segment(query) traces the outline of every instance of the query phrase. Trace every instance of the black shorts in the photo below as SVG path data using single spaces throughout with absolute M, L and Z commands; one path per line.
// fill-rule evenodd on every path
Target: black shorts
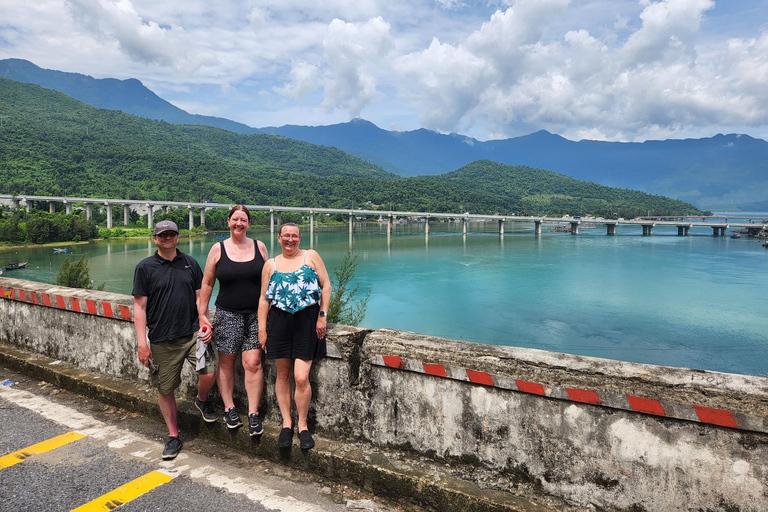
M 292 314 L 284 311 L 274 306 L 270 308 L 267 321 L 267 341 L 265 358 L 270 359 L 282 359 L 286 358 L 308 360 L 320 359 L 326 355 L 326 340 L 317 338 L 316 327 L 319 311 L 319 305 L 315 304 Z

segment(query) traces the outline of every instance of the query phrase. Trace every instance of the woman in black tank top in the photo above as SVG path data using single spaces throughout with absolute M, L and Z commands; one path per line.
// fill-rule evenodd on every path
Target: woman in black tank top
M 243 423 L 233 401 L 235 366 L 236 357 L 240 353 L 245 375 L 244 384 L 248 399 L 248 416 L 249 432 L 251 436 L 262 435 L 263 429 L 258 410 L 263 387 L 262 348 L 258 339 L 258 305 L 261 288 L 261 276 L 264 263 L 268 258 L 266 246 L 262 242 L 246 237 L 247 230 L 250 225 L 250 214 L 246 206 L 238 205 L 229 210 L 228 221 L 231 237 L 211 247 L 207 258 L 198 305 L 201 329 L 208 329 L 201 337 L 204 341 L 212 338 L 218 353 L 219 366 L 217 381 L 225 410 L 224 418 L 229 428 L 239 428 Z M 209 320 L 208 309 L 213 287 L 217 278 L 220 286 L 215 304 L 216 310 L 213 323 Z

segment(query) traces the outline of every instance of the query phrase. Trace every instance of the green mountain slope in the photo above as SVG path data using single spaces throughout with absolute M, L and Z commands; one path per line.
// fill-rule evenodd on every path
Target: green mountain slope
M 244 135 L 204 126 L 173 125 L 132 116 L 118 111 L 96 109 L 55 91 L 0 78 L 0 192 L 185 201 L 213 200 L 217 202 L 347 208 L 377 206 L 383 209 L 431 211 L 468 211 L 474 213 L 509 213 L 529 209 L 534 213 L 590 213 L 608 215 L 615 211 L 625 215 L 653 210 L 656 214 L 698 212 L 694 206 L 666 198 L 582 182 L 552 172 L 480 161 L 446 175 L 401 178 L 338 150 L 272 135 Z
M 43 87 L 56 90 L 85 103 L 98 108 L 118 110 L 134 115 L 156 120 L 163 120 L 176 124 L 201 125 L 211 126 L 245 134 L 259 133 L 259 130 L 237 122 L 222 118 L 188 113 L 159 97 L 152 91 L 146 88 L 139 80 L 133 79 L 122 80 L 111 78 L 97 79 L 87 75 L 40 68 L 31 62 L 21 59 L 11 58 L 0 60 L 0 77 L 17 81 L 39 85 Z

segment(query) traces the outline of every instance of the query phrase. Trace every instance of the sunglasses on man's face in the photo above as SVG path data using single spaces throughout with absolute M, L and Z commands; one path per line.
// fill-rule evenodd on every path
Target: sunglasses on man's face
M 154 235 L 158 238 L 164 239 L 165 238 L 173 238 L 177 236 L 178 234 L 179 233 L 171 232 L 164 232 L 157 235 Z

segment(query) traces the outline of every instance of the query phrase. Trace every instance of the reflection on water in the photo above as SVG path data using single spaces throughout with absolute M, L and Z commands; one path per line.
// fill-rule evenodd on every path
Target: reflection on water
M 618 226 L 616 236 L 606 236 L 604 229 L 583 229 L 578 236 L 546 231 L 535 237 L 533 224 L 506 224 L 504 236 L 499 236 L 498 223 L 472 224 L 465 236 L 460 223 L 432 224 L 426 236 L 424 224 L 395 226 L 391 234 L 384 224 L 357 224 L 351 237 L 347 226 L 306 231 L 301 246 L 318 249 L 330 272 L 352 245 L 358 256 L 356 283 L 362 292 L 372 291 L 364 326 L 374 328 L 389 327 L 462 340 L 536 348 L 633 361 L 765 375 L 768 362 L 765 334 L 768 330 L 764 289 L 768 289 L 768 253 L 756 239 L 713 237 L 710 228 L 692 229 L 691 236 L 679 237 L 675 228 L 656 228 L 653 236 L 643 237 L 637 226 Z M 0 262 L 29 259 L 28 270 L 5 273 L 9 276 L 54 283 L 59 264 L 67 257 L 88 256 L 94 283 L 106 282 L 106 290 L 130 294 L 135 263 L 154 252 L 152 240 L 121 240 L 70 246 L 68 254 L 54 253 L 51 247 L 0 250 Z M 180 240 L 180 247 L 203 264 L 215 237 Z M 268 231 L 255 231 L 251 234 L 265 242 L 271 256 L 280 248 Z

